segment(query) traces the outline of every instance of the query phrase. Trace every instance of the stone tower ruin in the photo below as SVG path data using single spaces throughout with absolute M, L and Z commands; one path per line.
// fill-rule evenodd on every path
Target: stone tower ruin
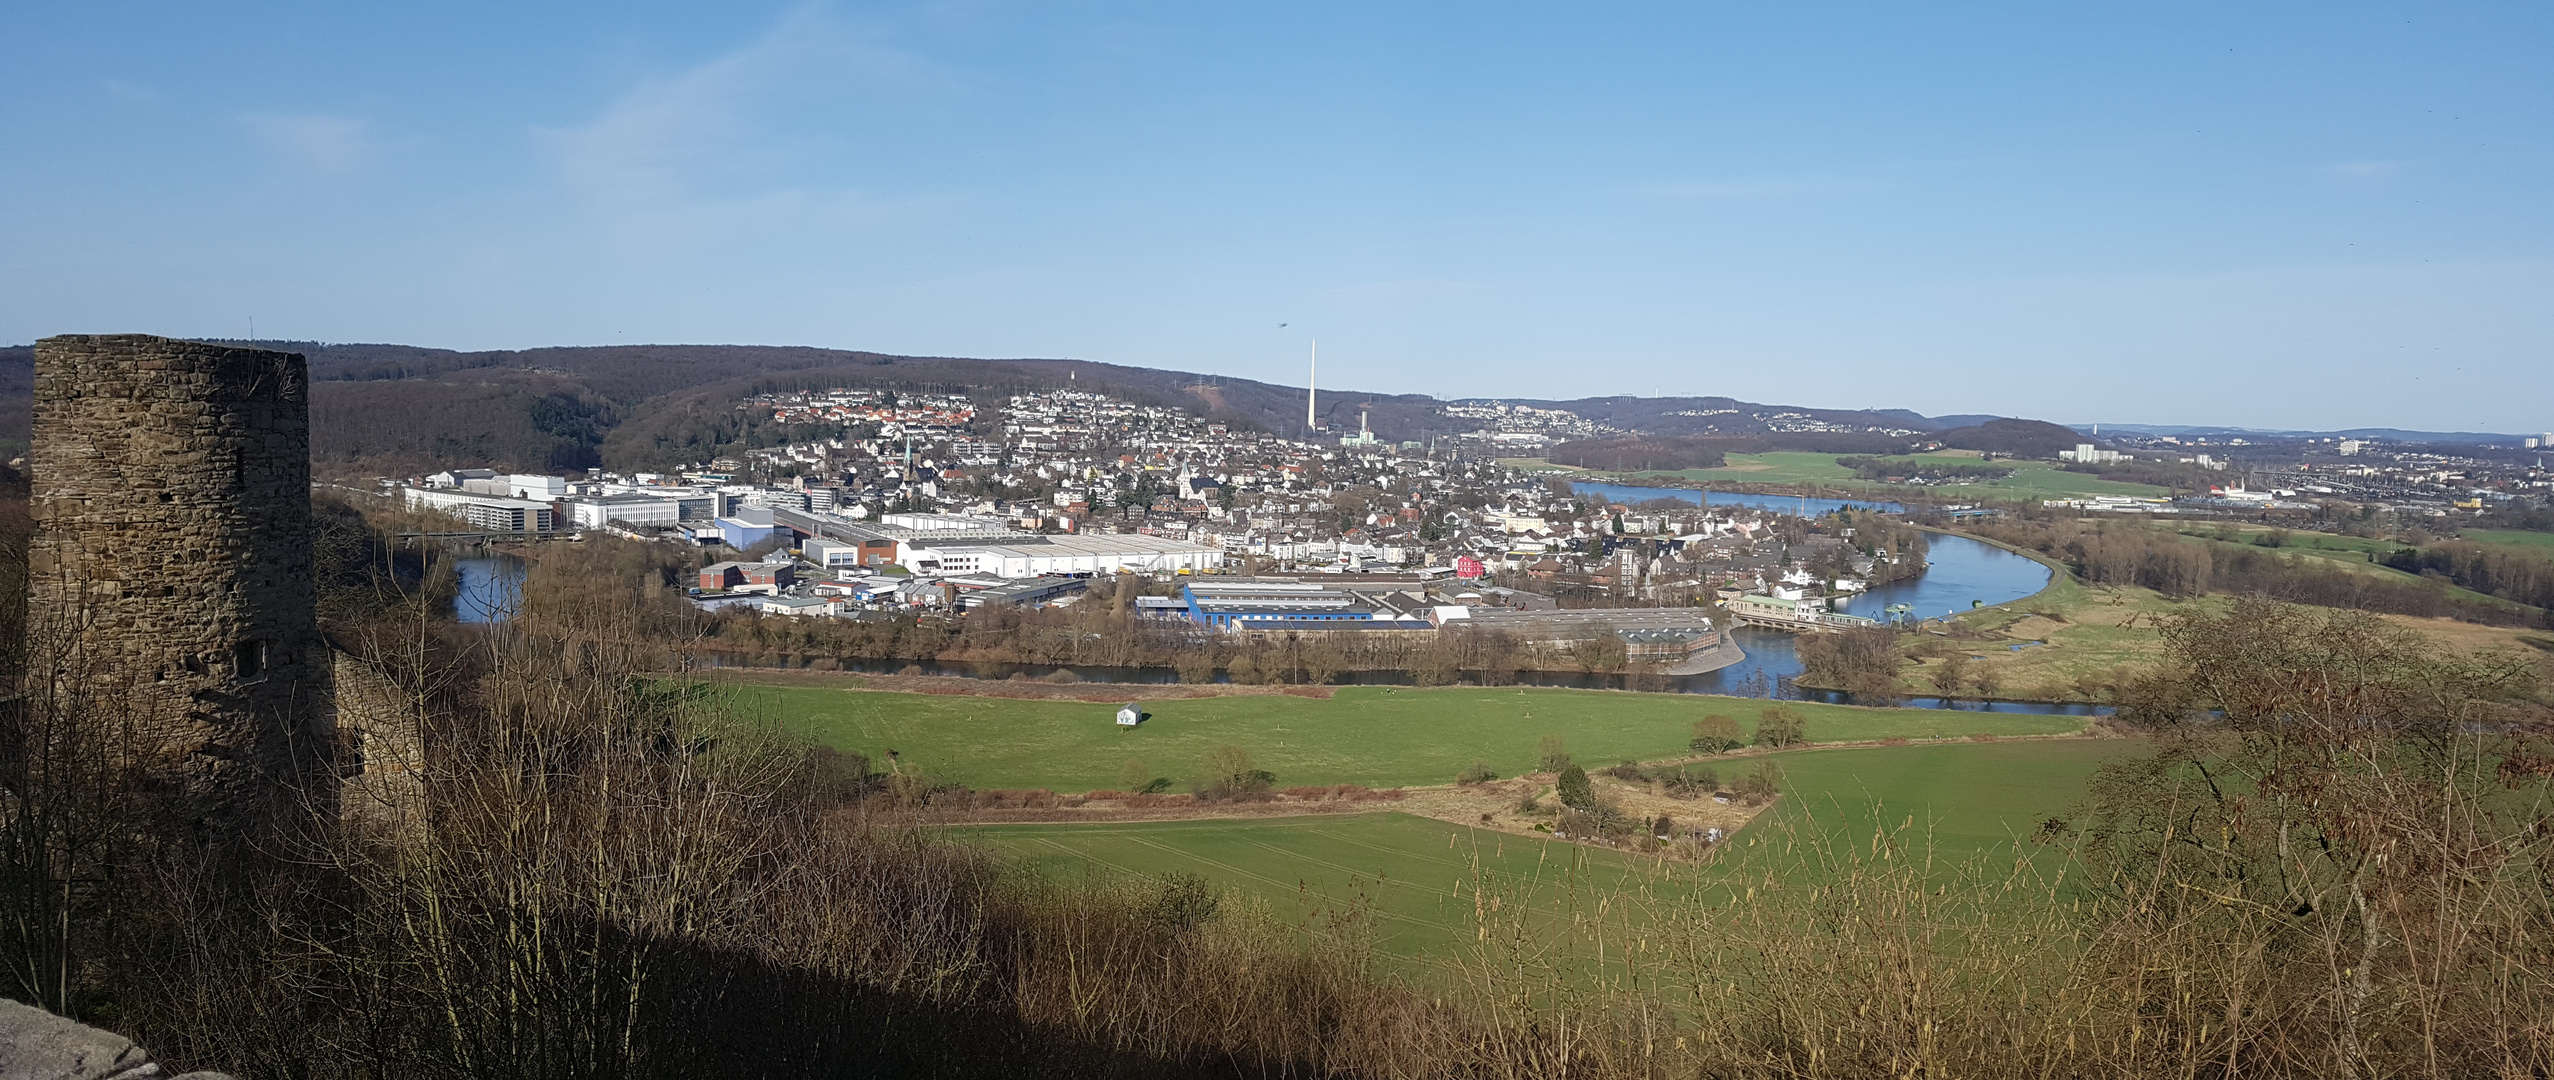
M 328 813 L 334 799 L 335 724 L 331 704 L 331 655 L 316 622 L 310 496 L 308 376 L 303 356 L 134 335 L 68 335 L 42 339 L 35 348 L 31 477 L 35 528 L 29 556 L 31 612 L 56 628 L 80 678 L 128 713 L 150 764 L 150 779 L 178 815 L 209 840 L 239 835 L 300 804 Z

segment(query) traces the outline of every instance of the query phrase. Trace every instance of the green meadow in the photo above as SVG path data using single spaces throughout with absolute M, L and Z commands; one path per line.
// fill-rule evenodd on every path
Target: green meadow
M 2469 530 L 2460 532 L 2460 538 L 2482 544 L 2507 548 L 2547 556 L 2554 556 L 2554 533 L 2517 530 Z
M 1378 942 L 1387 953 L 1412 957 L 1444 957 L 1469 935 L 1476 872 L 1490 874 L 1548 911 L 1564 907 L 1572 896 L 1680 887 L 1653 871 L 1656 860 L 1551 840 L 1475 830 L 1396 812 L 1246 820 L 1197 820 L 1136 823 L 976 826 L 953 830 L 954 835 L 991 845 L 1034 870 L 1061 879 L 1114 874 L 1155 877 L 1177 872 L 1199 875 L 1220 888 L 1257 898 L 1278 918 L 1295 922 L 1327 912 L 1360 910 L 1373 916 Z
M 1162 700 L 1144 705 L 1150 718 L 1133 730 L 1114 725 L 1115 704 L 934 695 L 747 683 L 734 687 L 741 706 L 824 744 L 883 760 L 887 750 L 929 775 L 985 789 L 1046 789 L 1068 792 L 1115 788 L 1129 759 L 1141 760 L 1154 775 L 1179 784 L 1197 773 L 1216 746 L 1239 745 L 1282 786 L 1352 783 L 1381 787 L 1445 784 L 1476 759 L 1504 777 L 1533 769 L 1542 735 L 1558 735 L 1575 758 L 1590 766 L 1687 756 L 1693 721 L 1715 713 L 1731 716 L 1751 731 L 1761 710 L 1777 703 L 1757 699 L 1539 688 L 1449 688 L 1341 687 L 1328 699 L 1267 695 Z M 2060 734 L 2080 730 L 2084 720 L 2074 717 L 1788 703 L 1805 714 L 1811 742 Z
M 2061 815 L 2084 794 L 2086 782 L 2101 763 L 2145 750 L 2142 744 L 2124 738 L 1813 749 L 1780 754 L 1785 796 L 1746 833 L 1763 833 L 1786 824 L 1810 824 L 1822 829 L 1867 838 L 1875 827 L 1914 827 L 1931 835 L 1937 857 L 1960 859 L 2025 838 L 2050 816 Z
M 1471 938 L 1476 872 L 1493 875 L 1503 894 L 1522 897 L 1542 916 L 1557 916 L 1596 896 L 1635 897 L 1647 903 L 1673 903 L 1711 881 L 1764 864 L 1797 828 L 1809 827 L 1858 844 L 1879 828 L 1912 827 L 1930 836 L 1935 859 L 1948 864 L 2006 849 L 2049 817 L 2066 813 L 2084 794 L 2086 779 L 2103 762 L 2141 749 L 2125 739 L 2041 741 L 1808 750 L 1779 754 L 1784 795 L 1774 808 L 1734 839 L 1722 859 L 1697 870 L 1604 849 L 1476 830 L 1397 813 L 1266 819 L 967 827 L 953 833 L 991 845 L 1041 873 L 1064 878 L 1113 874 L 1153 877 L 1181 871 L 1257 898 L 1286 920 L 1355 907 L 1371 912 L 1381 944 L 1394 955 L 1442 957 Z M 1798 873 L 1801 863 L 1778 863 Z
M 2015 473 L 2005 478 L 1954 490 L 1980 490 L 2012 496 L 2039 498 L 2079 498 L 2099 495 L 2146 496 L 2170 495 L 2170 489 L 2153 485 L 2109 480 L 2089 474 L 2066 471 L 2049 462 L 2014 460 L 2000 460 L 1991 464 L 2014 466 Z

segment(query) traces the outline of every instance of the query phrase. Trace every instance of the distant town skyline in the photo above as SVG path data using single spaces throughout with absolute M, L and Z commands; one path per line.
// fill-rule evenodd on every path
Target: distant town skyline
M 0 343 L 94 331 L 384 342 L 466 349 L 646 343 L 794 344 L 924 355 L 1067 357 L 1300 384 L 1312 335 L 1341 389 L 1454 397 L 1723 396 L 1768 403 L 2262 429 L 2540 432 L 2554 423 L 2554 72 L 2554 10 L 2531 4 L 2044 7 L 1395 6 L 796 4 L 205 8 L 153 3 L 109 8 L 20 5 L 0 17 L 22 60 L 17 92 L 0 101 Z

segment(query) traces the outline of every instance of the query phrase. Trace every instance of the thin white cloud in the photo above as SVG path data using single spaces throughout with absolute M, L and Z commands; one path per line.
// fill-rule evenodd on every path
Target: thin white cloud
M 289 163 L 316 172 L 342 172 L 358 167 L 370 157 L 374 147 L 367 121 L 357 118 L 320 114 L 290 115 L 250 114 L 239 119 L 255 141 Z
M 2328 174 L 2347 179 L 2364 180 L 2388 176 L 2408 168 L 2407 163 L 2392 161 L 2365 160 L 2337 163 L 2327 166 L 2325 170 Z
M 792 98 L 845 80 L 908 85 L 933 81 L 937 73 L 907 54 L 876 45 L 813 8 L 800 8 L 782 17 L 767 34 L 744 46 L 676 74 L 640 84 L 580 126 L 533 129 L 569 189 L 598 210 L 637 228 L 661 227 L 682 218 L 753 216 L 769 211 L 833 213 L 854 210 L 865 201 L 850 191 L 795 180 L 807 167 L 802 148 L 768 119 Z

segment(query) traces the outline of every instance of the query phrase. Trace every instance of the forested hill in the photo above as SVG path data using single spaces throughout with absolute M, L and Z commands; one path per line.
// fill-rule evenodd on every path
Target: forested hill
M 1073 360 L 914 357 L 818 348 L 747 346 L 618 346 L 467 352 L 397 345 L 224 341 L 305 354 L 313 376 L 313 459 L 324 472 L 402 474 L 462 464 L 527 469 L 650 468 L 704 461 L 715 447 L 736 442 L 747 417 L 734 407 L 739 399 L 759 392 L 850 387 L 995 395 L 1069 385 L 1145 403 L 1179 407 L 1249 428 L 1295 435 L 1303 430 L 1303 390 L 1245 380 Z M 1432 397 L 1325 390 L 1319 398 L 1324 425 L 1354 431 L 1360 407 L 1371 407 L 1375 429 L 1397 439 L 1447 433 L 1447 422 Z M 29 420 L 32 347 L 0 348 L 0 440 L 26 441 Z
M 644 345 L 467 352 L 399 345 L 234 340 L 306 355 L 313 375 L 314 463 L 331 475 L 409 474 L 456 465 L 567 471 L 600 464 L 627 471 L 705 461 L 715 449 L 749 439 L 751 418 L 734 407 L 739 399 L 759 392 L 846 387 L 1000 395 L 1070 385 L 1145 403 L 1178 407 L 1248 428 L 1292 436 L 1303 435 L 1303 389 L 1248 380 L 1076 360 L 919 357 L 805 347 Z M 1766 431 L 1759 414 L 1791 413 L 1838 424 L 1929 431 L 1956 426 L 1909 412 L 1804 409 L 1713 398 L 1609 397 L 1533 403 L 1572 410 L 1589 419 L 1660 434 Z M 1445 416 L 1438 398 L 1324 389 L 1319 397 L 1321 423 L 1331 431 L 1355 431 L 1361 410 L 1370 410 L 1373 430 L 1388 440 L 1420 439 L 1478 427 L 1478 423 Z M 23 445 L 27 437 L 32 348 L 0 347 L 0 441 Z

